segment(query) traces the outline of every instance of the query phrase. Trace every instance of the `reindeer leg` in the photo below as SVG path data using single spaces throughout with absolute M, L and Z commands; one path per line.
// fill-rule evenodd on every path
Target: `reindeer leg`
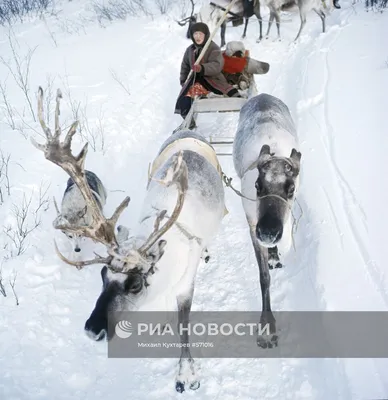
M 246 36 L 247 28 L 249 20 L 249 18 L 245 18 L 245 24 L 243 33 L 242 38 L 245 38 Z
M 300 15 L 301 23 L 299 31 L 295 39 L 293 40 L 296 41 L 297 41 L 301 33 L 306 22 L 306 18 L 305 14 L 300 11 Z
M 263 36 L 262 35 L 262 20 L 260 12 L 260 4 L 258 4 L 258 5 L 255 9 L 255 14 L 258 20 L 259 24 L 260 36 L 258 41 L 261 41 Z
M 278 38 L 279 42 L 281 40 L 280 33 L 280 23 L 279 10 L 277 10 L 275 14 L 276 25 L 277 27 Z
M 319 10 L 318 10 L 314 8 L 313 10 L 314 10 L 321 19 L 322 23 L 322 31 L 324 34 L 325 30 L 325 20 L 326 16 L 323 11 Z
M 225 41 L 226 25 L 226 22 L 223 22 L 221 26 L 221 32 L 220 30 L 221 38 L 221 44 L 220 48 L 221 47 L 225 46 L 226 42 Z
M 187 329 L 189 321 L 189 316 L 191 309 L 194 290 L 194 282 L 197 269 L 201 255 L 202 249 L 198 244 L 192 241 L 192 250 L 191 250 L 188 258 L 189 262 L 184 278 L 184 282 L 180 283 L 184 289 L 181 289 L 177 297 L 178 309 L 178 324 L 183 327 L 181 336 L 180 334 L 180 341 L 183 346 L 181 348 L 181 356 L 179 362 L 179 366 L 175 387 L 177 392 L 182 393 L 185 389 L 185 385 L 188 384 L 191 390 L 195 390 L 200 387 L 200 383 L 197 377 L 195 364 L 190 352 L 189 343 L 189 339 Z
M 258 335 L 257 342 L 258 346 L 265 348 L 272 348 L 277 346 L 278 342 L 278 337 L 276 334 L 276 321 L 272 313 L 270 301 L 270 276 L 268 262 L 268 249 L 260 245 L 257 240 L 254 226 L 250 228 L 251 241 L 253 245 L 260 272 L 260 282 L 262 298 L 262 312 L 260 320 L 261 327 L 264 328 L 266 324 L 269 324 L 270 330 L 270 335 Z
M 270 30 L 271 28 L 271 26 L 275 17 L 274 11 L 270 10 L 270 16 L 269 20 L 268 27 L 266 35 L 266 39 L 268 39 Z

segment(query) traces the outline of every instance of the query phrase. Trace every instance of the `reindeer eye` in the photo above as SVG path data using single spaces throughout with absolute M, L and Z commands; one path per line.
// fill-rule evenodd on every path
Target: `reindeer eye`
M 140 292 L 143 286 L 143 282 L 142 277 L 138 276 L 134 276 L 136 277 L 131 277 L 126 280 L 125 285 L 125 291 L 132 293 L 136 293 Z
M 285 170 L 286 172 L 290 172 L 292 169 L 293 168 L 289 165 L 291 164 L 285 163 Z
M 288 188 L 288 197 L 290 198 L 294 195 L 295 189 L 295 185 L 292 183 L 291 183 Z
M 255 183 L 255 187 L 258 193 L 260 193 L 262 190 L 262 186 L 260 181 L 258 179 Z

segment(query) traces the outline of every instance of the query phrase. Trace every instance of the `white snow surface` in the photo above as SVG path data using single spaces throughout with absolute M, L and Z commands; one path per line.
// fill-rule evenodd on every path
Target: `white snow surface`
M 298 199 L 303 211 L 295 238 L 296 251 L 291 250 L 282 269 L 271 271 L 272 310 L 292 310 L 369 310 L 388 311 L 388 273 L 385 260 L 388 190 L 388 180 L 380 175 L 386 168 L 385 155 L 388 151 L 388 13 L 365 12 L 364 4 L 341 0 L 342 10 L 334 10 L 328 15 L 326 32 L 322 33 L 320 19 L 311 11 L 299 43 L 292 42 L 299 28 L 299 15 L 293 14 L 283 18 L 292 20 L 281 25 L 282 41 L 277 41 L 274 25 L 269 39 L 256 44 L 259 30 L 257 20 L 251 19 L 245 44 L 253 57 L 271 64 L 269 74 L 255 77 L 259 91 L 277 96 L 287 104 L 296 123 L 302 156 L 301 177 Z M 56 214 L 51 200 L 53 196 L 60 202 L 68 178 L 64 171 L 48 161 L 31 144 L 30 137 L 43 142 L 41 126 L 29 114 L 27 102 L 6 68 L 0 63 L 0 82 L 6 82 L 9 102 L 25 120 L 24 135 L 8 126 L 3 108 L 0 117 L 0 149 L 11 156 L 9 171 L 11 197 L 4 193 L 4 203 L 0 205 L 1 227 L 14 226 L 13 205 L 32 195 L 31 208 L 37 204 L 40 183 L 48 189 L 50 208 L 41 214 L 41 225 L 29 235 L 27 249 L 19 256 L 9 257 L 13 245 L 4 233 L 0 237 L 3 282 L 8 296 L 0 296 L 0 400 L 67 399 L 91 400 L 119 398 L 142 399 L 176 399 L 190 396 L 203 400 L 310 399 L 375 399 L 388 397 L 388 363 L 386 359 L 201 359 L 200 389 L 179 394 L 174 389 L 177 359 L 107 359 L 107 342 L 93 342 L 83 333 L 84 324 L 92 311 L 101 289 L 100 265 L 89 266 L 79 271 L 59 260 L 52 245 L 54 236 L 65 255 L 70 256 L 71 247 L 64 236 L 51 227 Z M 81 102 L 81 112 L 86 104 L 87 123 L 96 136 L 95 152 L 90 145 L 85 166 L 100 177 L 108 191 L 106 215 L 110 215 L 127 194 L 132 200 L 119 222 L 131 228 L 136 222 L 145 192 L 148 168 L 160 146 L 182 120 L 173 112 L 179 89 L 179 72 L 182 54 L 190 42 L 185 36 L 187 27 L 179 27 L 170 16 L 128 18 L 102 27 L 84 17 L 90 14 L 85 2 L 74 0 L 62 3 L 59 15 L 15 24 L 12 29 L 18 43 L 17 52 L 22 56 L 37 46 L 31 61 L 29 83 L 32 108 L 36 110 L 37 86 L 47 87 L 47 74 L 54 78 L 53 89 L 62 88 L 61 124 L 65 132 L 74 120 L 67 91 L 68 86 L 74 103 Z M 261 310 L 261 300 L 258 269 L 240 199 L 230 189 L 225 189 L 228 214 L 210 247 L 211 262 L 199 266 L 192 311 Z M 198 118 L 199 132 L 205 135 L 233 136 L 237 125 L 238 114 L 202 115 Z M 0 27 L 0 55 L 6 60 L 12 60 L 6 28 Z M 221 157 L 224 172 L 240 187 L 231 157 Z M 243 28 L 227 26 L 226 40 L 240 40 Z M 86 259 L 102 248 L 89 242 L 81 255 Z M 9 282 L 15 271 L 17 276 L 15 289 L 20 302 L 17 307 Z M 113 79 L 111 71 L 117 74 L 130 91 L 130 96 Z M 74 152 L 79 151 L 83 142 L 78 132 L 74 139 Z M 98 132 L 101 124 L 104 132 L 103 146 Z M 54 105 L 52 101 L 50 122 L 52 128 Z M 214 41 L 221 43 L 218 32 Z M 267 8 L 262 14 L 268 20 Z

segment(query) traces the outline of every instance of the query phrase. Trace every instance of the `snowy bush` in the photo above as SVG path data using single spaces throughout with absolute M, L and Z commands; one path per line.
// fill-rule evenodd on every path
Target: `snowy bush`
M 173 1 L 171 0 L 155 0 L 156 5 L 158 8 L 161 14 L 166 14 L 170 9 L 173 3 Z
M 375 9 L 383 11 L 381 10 L 385 8 L 386 8 L 388 3 L 388 0 L 365 0 L 365 6 L 367 10 L 375 8 Z
M 125 20 L 127 16 L 135 16 L 150 15 L 147 5 L 146 0 L 109 0 L 107 1 L 93 0 L 92 5 L 95 12 L 98 20 L 100 24 L 105 20 L 110 22 L 118 19 L 121 20 Z
M 166 14 L 176 16 L 181 19 L 191 14 L 196 2 L 192 0 L 115 0 L 92 0 L 92 6 L 100 25 L 104 21 L 124 20 L 128 17 L 145 16 L 151 16 L 159 14 L 165 15 Z
M 22 22 L 24 17 L 32 14 L 39 15 L 43 12 L 54 8 L 54 0 L 0 0 L 0 25 L 11 24 L 16 20 L 20 20 Z
M 29 241 L 32 232 L 36 230 L 41 224 L 42 212 L 46 212 L 49 207 L 48 194 L 48 188 L 41 184 L 37 194 L 32 191 L 27 197 L 24 192 L 22 200 L 14 198 L 7 221 L 3 226 L 2 248 L 4 252 L 2 257 L 6 259 L 22 255 L 29 248 Z
M 5 196 L 10 196 L 10 188 L 9 167 L 10 159 L 11 155 L 9 154 L 4 154 L 4 153 L 0 148 L 0 205 L 2 205 L 3 204 L 5 200 Z

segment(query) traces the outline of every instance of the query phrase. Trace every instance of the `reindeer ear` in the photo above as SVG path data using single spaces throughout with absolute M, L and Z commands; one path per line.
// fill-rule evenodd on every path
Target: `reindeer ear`
M 271 156 L 270 149 L 270 146 L 268 145 L 263 145 L 262 147 L 259 155 L 257 167 L 260 168 L 264 162 L 265 163 Z
M 87 211 L 87 205 L 85 205 L 85 207 L 77 213 L 78 217 L 81 218 L 85 216 Z
M 298 152 L 294 147 L 291 152 L 291 153 L 290 157 L 294 165 L 296 170 L 296 174 L 298 174 L 300 170 L 300 166 L 301 154 L 302 153 Z
M 153 246 L 149 253 L 147 254 L 147 258 L 150 262 L 155 264 L 156 263 L 160 260 L 164 253 L 164 247 L 166 246 L 167 242 L 166 240 L 159 240 L 157 243 L 157 248 L 155 249 L 156 246 Z
M 164 253 L 164 247 L 166 246 L 167 242 L 166 240 L 159 240 L 158 244 L 159 252 L 161 255 L 161 257 Z
M 101 276 L 103 284 L 104 289 L 105 288 L 109 282 L 108 275 L 107 277 L 108 271 L 108 267 L 105 265 L 101 270 Z
M 68 221 L 61 215 L 63 214 L 59 214 L 54 220 L 52 224 L 54 228 L 57 228 L 58 225 L 63 225 L 68 223 Z
M 122 225 L 119 225 L 117 228 L 117 235 L 116 235 L 118 243 L 121 244 L 125 242 L 128 239 L 129 235 L 129 229 Z

